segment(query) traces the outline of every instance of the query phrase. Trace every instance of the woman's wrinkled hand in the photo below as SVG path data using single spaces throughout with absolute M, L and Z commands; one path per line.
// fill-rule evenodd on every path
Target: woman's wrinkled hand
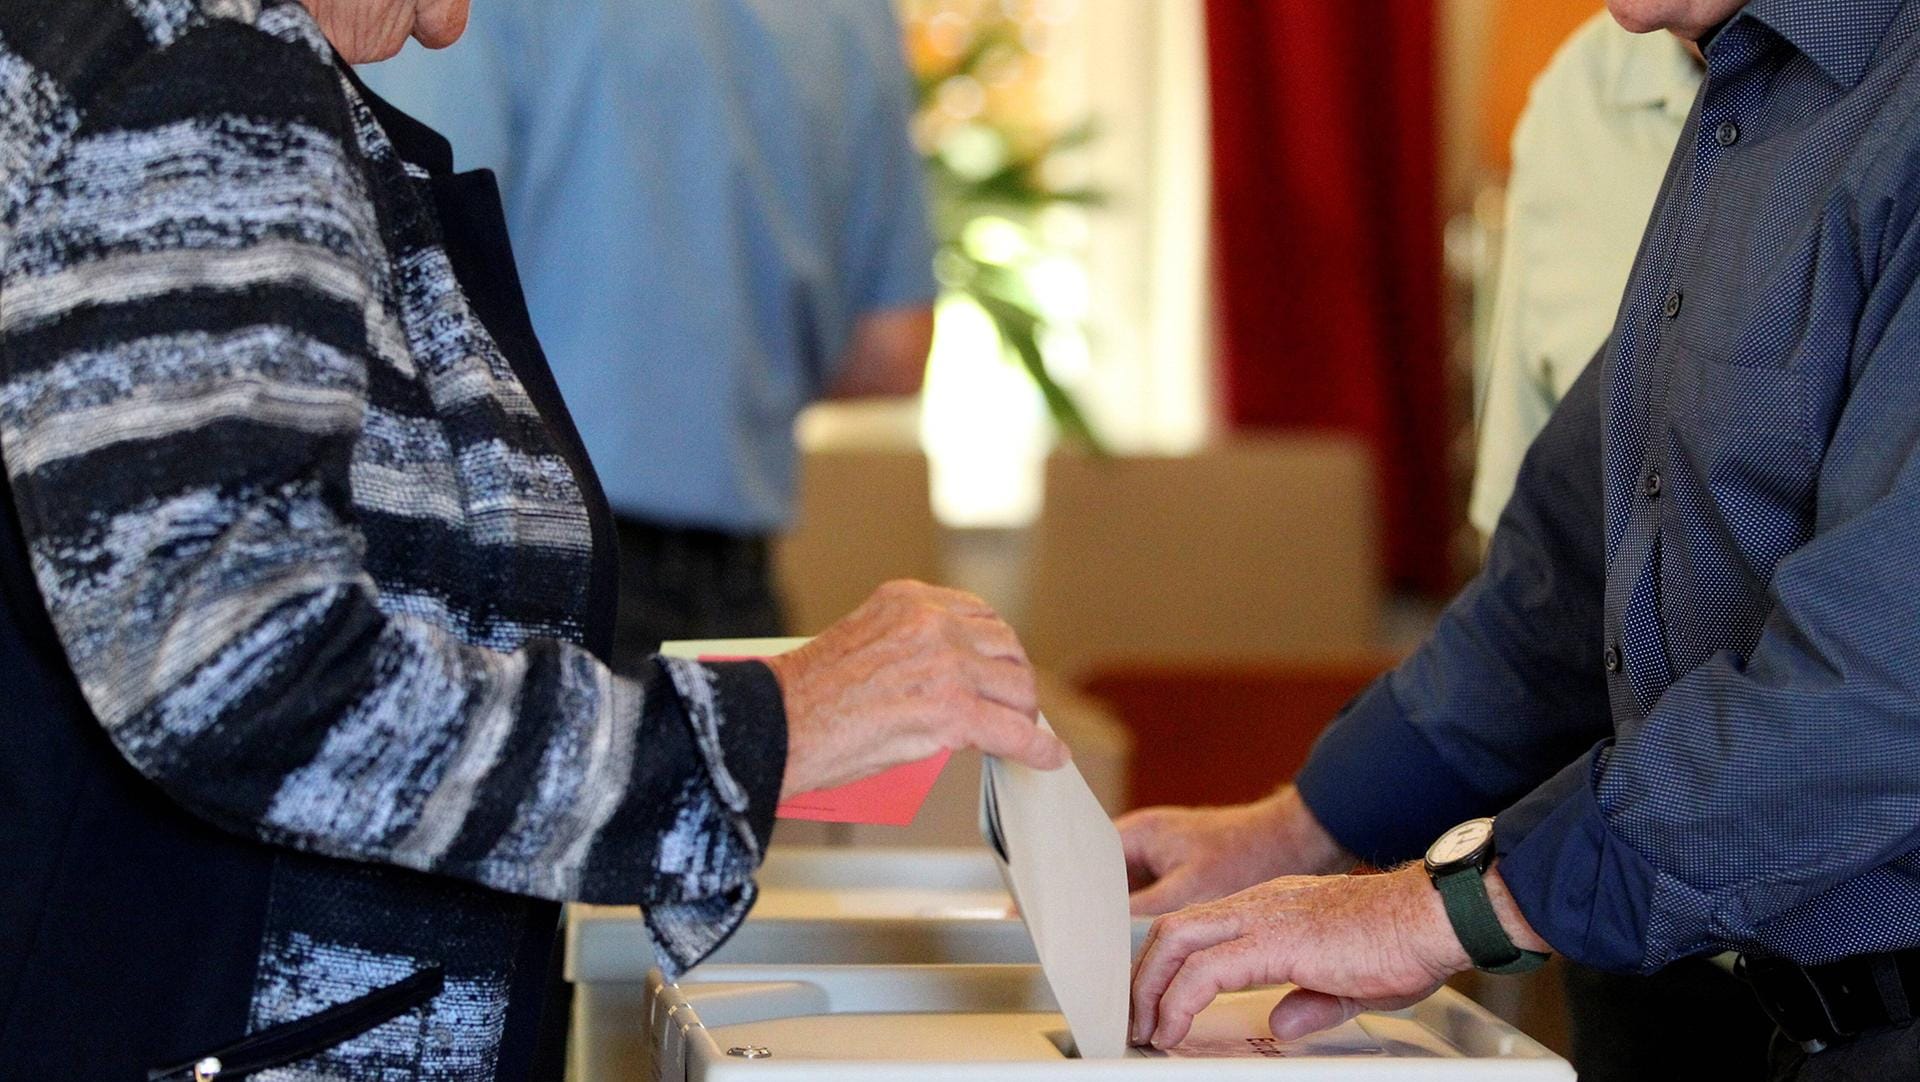
M 782 797 L 848 783 L 947 750 L 973 748 L 1040 769 L 1055 769 L 1068 761 L 1068 750 L 1058 738 L 1036 724 L 1038 708 L 1034 672 L 1014 632 L 979 597 L 908 580 L 884 584 L 857 610 L 797 650 L 767 660 L 781 686 L 788 718 L 788 755 Z
M 329 42 L 351 65 L 385 60 L 398 53 L 410 36 L 430 48 L 444 48 L 462 36 L 468 20 L 470 0 L 302 0 Z

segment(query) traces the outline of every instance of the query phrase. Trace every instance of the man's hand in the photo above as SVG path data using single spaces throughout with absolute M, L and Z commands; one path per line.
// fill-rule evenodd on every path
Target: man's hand
M 1014 632 L 980 599 L 961 592 L 906 581 L 884 584 L 860 608 L 794 652 L 766 659 L 781 686 L 788 719 L 788 755 L 782 797 L 848 783 L 947 749 L 973 748 L 1042 769 L 1058 768 L 1070 758 L 1063 742 L 1037 725 L 1037 694 L 1032 669 Z
M 1346 870 L 1355 862 L 1319 824 L 1291 784 L 1266 799 L 1248 804 L 1217 808 L 1155 807 L 1132 812 L 1117 820 L 1126 852 L 1134 915 L 1157 915 L 1199 902 L 1210 901 L 1281 875 L 1328 874 Z
M 1411 865 L 1389 874 L 1279 878 L 1215 902 L 1194 906 L 1156 921 L 1134 967 L 1132 1041 L 1166 1049 L 1185 1039 L 1194 1019 L 1218 994 L 1260 984 L 1297 984 L 1269 1016 L 1274 1036 L 1286 1041 L 1339 1024 L 1367 1009 L 1399 1009 L 1429 996 L 1447 977 L 1472 965 L 1446 917 L 1441 898 L 1419 865 Z M 1521 947 L 1549 949 L 1528 927 L 1494 872 L 1487 873 L 1488 887 L 1503 924 Z
M 835 400 L 878 396 L 900 396 L 918 394 L 923 384 L 933 337 L 934 313 L 930 305 L 868 311 L 859 316 L 837 368 L 838 374 L 826 396 Z

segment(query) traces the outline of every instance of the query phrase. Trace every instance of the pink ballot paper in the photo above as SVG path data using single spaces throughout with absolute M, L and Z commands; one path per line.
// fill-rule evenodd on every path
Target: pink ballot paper
M 780 818 L 828 822 L 906 826 L 911 824 L 949 759 L 952 752 L 943 751 L 930 758 L 896 767 L 875 776 L 843 786 L 800 794 L 780 804 L 776 812 Z
M 944 751 L 925 760 L 900 766 L 869 778 L 843 786 L 800 794 L 781 803 L 776 812 L 779 818 L 827 822 L 903 826 L 911 824 L 952 754 Z M 667 642 L 660 648 L 664 656 L 703 661 L 725 661 L 765 657 L 787 652 L 807 641 L 804 637 Z

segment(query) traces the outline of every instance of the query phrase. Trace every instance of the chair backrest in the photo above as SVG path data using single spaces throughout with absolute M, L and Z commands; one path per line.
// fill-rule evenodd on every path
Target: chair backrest
M 939 531 L 930 506 L 928 462 L 919 451 L 863 450 L 808 450 L 802 458 L 795 528 L 779 544 L 777 566 L 792 633 L 815 634 L 860 604 L 881 583 L 894 578 L 940 579 Z
M 1130 660 L 1221 660 L 1332 656 L 1371 648 L 1376 640 L 1383 598 L 1372 459 L 1361 443 L 1344 437 L 1304 435 L 1233 440 L 1187 457 L 1097 459 L 1075 454 L 1056 455 L 1048 464 L 1045 502 L 1034 541 L 1027 643 L 1035 661 L 1072 677 L 1094 664 Z
M 1361 653 L 1349 657 L 1305 662 L 1145 664 L 1107 666 L 1087 673 L 1081 688 L 1108 706 L 1141 752 L 1132 759 L 1127 792 L 1133 807 L 1160 804 L 1224 804 L 1256 799 L 1297 773 L 1322 729 L 1348 701 L 1397 660 L 1387 654 Z

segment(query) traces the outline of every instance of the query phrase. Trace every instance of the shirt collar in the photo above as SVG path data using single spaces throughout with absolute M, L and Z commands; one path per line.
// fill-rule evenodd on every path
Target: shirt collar
M 1859 83 L 1903 0 L 1752 0 L 1741 14 L 1753 18 L 1780 35 L 1841 86 L 1850 88 Z
M 1702 75 L 1700 65 L 1677 38 L 1665 33 L 1624 35 L 1611 85 L 1610 100 L 1614 106 L 1624 109 L 1660 108 L 1683 118 L 1690 109 Z

